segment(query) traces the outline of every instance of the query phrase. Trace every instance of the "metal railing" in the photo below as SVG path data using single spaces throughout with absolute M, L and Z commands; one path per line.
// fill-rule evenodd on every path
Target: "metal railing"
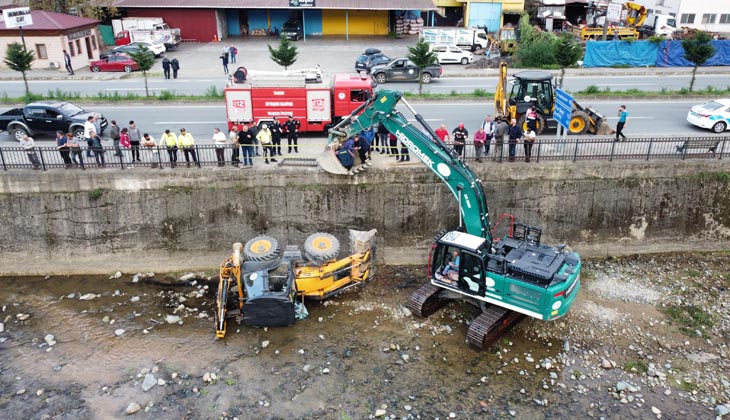
M 618 142 L 611 138 L 586 137 L 578 138 L 569 137 L 565 140 L 557 138 L 542 138 L 535 142 L 532 149 L 531 162 L 546 161 L 613 160 L 658 160 L 721 159 L 730 157 L 730 137 L 720 136 L 704 136 L 700 137 L 667 137 L 633 138 Z M 94 151 L 87 157 L 87 147 L 81 147 L 78 154 L 69 153 L 69 158 L 76 158 L 69 163 L 64 155 L 54 147 L 36 147 L 30 152 L 20 147 L 0 147 L 0 163 L 5 171 L 13 169 L 34 169 L 44 170 L 70 168 L 89 169 L 102 167 L 126 169 L 132 167 L 168 168 L 175 167 L 208 167 L 220 165 L 214 145 L 196 145 L 186 153 L 182 147 L 175 152 L 164 147 L 139 147 L 139 161 L 132 161 L 133 149 L 121 147 L 119 156 L 115 147 L 103 147 L 98 160 Z M 281 162 L 285 159 L 290 160 L 293 166 L 309 166 L 295 163 L 312 162 L 321 152 L 324 146 L 310 142 L 297 145 L 301 153 L 275 157 Z M 482 162 L 509 161 L 509 141 L 504 141 L 501 147 L 492 140 L 488 154 L 482 158 Z M 474 144 L 468 141 L 461 156 L 465 161 L 474 162 L 476 158 Z M 225 145 L 223 165 L 235 164 L 233 145 Z M 524 142 L 518 142 L 514 147 L 514 160 L 525 160 Z M 401 149 L 399 144 L 396 148 L 386 147 L 388 154 L 399 156 Z M 264 160 L 264 156 L 255 156 L 257 166 Z M 172 157 L 177 157 L 177 164 L 173 166 Z M 238 160 L 243 160 L 239 147 Z M 35 154 L 35 164 L 29 154 Z M 285 152 L 288 146 L 281 145 Z M 373 150 L 372 154 L 379 153 Z

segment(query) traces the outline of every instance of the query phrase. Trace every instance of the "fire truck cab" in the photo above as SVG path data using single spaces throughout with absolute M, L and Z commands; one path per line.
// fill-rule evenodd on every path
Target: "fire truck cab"
M 242 83 L 233 83 L 225 89 L 227 119 L 229 130 L 235 125 L 269 123 L 276 116 L 282 123 L 291 115 L 301 123 L 300 132 L 324 132 L 365 102 L 372 96 L 372 90 L 375 84 L 371 76 L 367 75 L 343 74 L 335 74 L 331 80 L 324 80 L 316 68 L 312 71 L 276 73 L 251 72 Z

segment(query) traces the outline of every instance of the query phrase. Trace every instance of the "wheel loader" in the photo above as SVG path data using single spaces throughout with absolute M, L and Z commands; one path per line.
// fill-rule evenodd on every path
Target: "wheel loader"
M 553 83 L 553 76 L 550 72 L 529 70 L 516 73 L 511 81 L 511 88 L 507 98 L 507 66 L 506 62 L 500 62 L 499 77 L 494 99 L 495 114 L 499 117 L 504 117 L 517 120 L 518 124 L 527 131 L 526 112 L 534 104 L 537 112 L 537 134 L 542 133 L 547 125 L 552 126 L 556 123 L 553 118 L 555 107 L 555 87 Z M 591 107 L 584 107 L 574 100 L 573 107 L 568 128 L 568 133 L 580 135 L 587 133 L 599 135 L 611 135 L 614 131 L 609 127 L 604 116 Z
M 340 293 L 349 288 L 366 284 L 375 274 L 373 263 L 375 249 L 374 238 L 377 230 L 365 231 L 349 230 L 352 254 L 342 259 L 337 259 L 340 247 L 339 242 L 335 236 L 321 232 L 310 235 L 304 243 L 304 256 L 296 245 L 287 246 L 282 255 L 279 243 L 274 237 L 263 235 L 247 241 L 245 245 L 234 243 L 232 255 L 220 265 L 215 318 L 216 338 L 225 338 L 228 320 L 232 318 L 249 326 L 262 327 L 291 326 L 297 318 L 307 316 L 303 299 L 323 300 Z

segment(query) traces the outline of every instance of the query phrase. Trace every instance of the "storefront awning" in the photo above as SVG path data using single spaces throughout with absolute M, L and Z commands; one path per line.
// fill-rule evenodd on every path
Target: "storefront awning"
M 118 0 L 116 5 L 120 8 L 176 8 L 235 9 L 296 9 L 300 10 L 313 9 L 338 9 L 361 10 L 437 10 L 432 0 L 370 0 L 366 1 L 350 0 L 314 0 L 314 7 L 290 7 L 290 0 L 250 0 L 246 1 L 236 0 Z

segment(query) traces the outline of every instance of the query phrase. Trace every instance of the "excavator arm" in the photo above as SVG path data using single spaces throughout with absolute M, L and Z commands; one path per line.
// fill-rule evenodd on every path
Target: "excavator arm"
M 492 240 L 489 223 L 487 198 L 484 193 L 481 181 L 450 147 L 441 142 L 430 126 L 425 121 L 403 98 L 401 92 L 388 90 L 380 90 L 375 95 L 329 131 L 328 146 L 326 153 L 335 153 L 337 148 L 347 139 L 370 127 L 382 124 L 391 133 L 435 174 L 439 177 L 457 199 L 460 211 L 460 227 L 470 234 Z M 399 103 L 403 104 L 413 115 L 419 126 L 413 125 L 396 107 Z

